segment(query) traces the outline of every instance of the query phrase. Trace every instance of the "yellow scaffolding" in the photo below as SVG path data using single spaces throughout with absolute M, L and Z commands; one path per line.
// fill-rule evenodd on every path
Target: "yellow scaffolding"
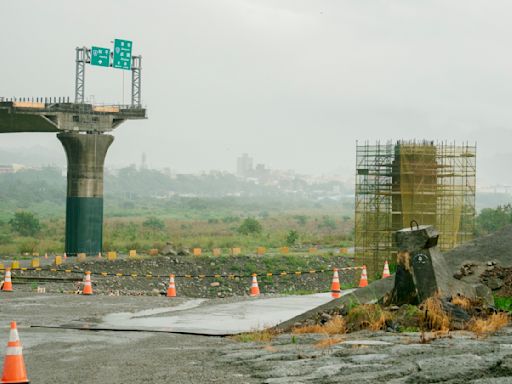
M 390 142 L 371 144 L 367 142 L 356 145 L 355 237 L 355 253 L 357 262 L 367 265 L 371 277 L 381 272 L 385 260 L 395 261 L 396 249 L 393 243 L 393 233 L 397 230 L 409 226 L 412 219 L 421 224 L 433 225 L 439 230 L 440 236 L 439 243 L 441 250 L 445 251 L 473 238 L 475 217 L 476 146 L 465 144 L 460 145 L 427 141 L 399 141 L 394 144 Z

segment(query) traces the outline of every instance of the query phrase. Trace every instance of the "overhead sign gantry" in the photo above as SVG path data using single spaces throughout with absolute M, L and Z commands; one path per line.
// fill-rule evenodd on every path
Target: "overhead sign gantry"
M 135 56 L 132 55 L 133 42 L 129 40 L 119 39 L 115 39 L 113 50 L 109 48 L 93 46 L 91 48 L 81 47 L 76 47 L 76 69 L 75 92 L 75 103 L 83 104 L 85 101 L 85 68 L 87 64 L 104 67 L 111 67 L 117 69 L 132 71 L 131 98 L 131 107 L 141 108 L 141 66 L 142 56 L 139 55 Z

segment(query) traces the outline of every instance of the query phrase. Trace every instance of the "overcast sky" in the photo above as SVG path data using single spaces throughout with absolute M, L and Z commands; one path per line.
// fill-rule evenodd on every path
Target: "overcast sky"
M 479 183 L 484 184 L 512 184 L 512 171 L 502 174 L 512 161 L 512 22 L 512 1 L 334 0 L 282 0 L 70 1 L 1 1 L 0 8 L 0 96 L 74 96 L 75 46 L 109 46 L 114 37 L 134 40 L 134 54 L 143 54 L 142 95 L 149 112 L 149 120 L 128 122 L 114 132 L 115 141 L 107 157 L 107 165 L 116 166 L 139 162 L 144 151 L 151 167 L 167 167 L 184 172 L 217 169 L 234 171 L 236 157 L 245 152 L 271 167 L 315 174 L 341 171 L 350 176 L 354 174 L 356 140 L 383 140 L 405 138 L 477 142 Z M 124 101 L 129 102 L 130 72 L 87 66 L 85 94 L 100 103 L 123 102 L 123 72 L 125 89 Z M 38 145 L 65 155 L 54 134 L 1 134 L 0 148 L 28 148 Z

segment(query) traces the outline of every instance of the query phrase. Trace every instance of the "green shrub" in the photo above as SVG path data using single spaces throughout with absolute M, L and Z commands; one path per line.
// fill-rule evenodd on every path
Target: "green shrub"
M 254 218 L 249 217 L 244 220 L 240 226 L 239 225 L 238 231 L 240 234 L 247 235 L 258 234 L 262 232 L 262 226 L 260 222 Z
M 10 225 L 13 231 L 18 232 L 22 236 L 33 236 L 39 233 L 41 229 L 41 225 L 38 218 L 31 212 L 24 211 L 20 211 L 15 213 L 13 218 L 9 222 Z

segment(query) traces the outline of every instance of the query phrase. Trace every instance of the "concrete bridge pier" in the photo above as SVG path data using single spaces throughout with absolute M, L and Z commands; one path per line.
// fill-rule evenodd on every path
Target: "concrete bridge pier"
M 65 150 L 67 157 L 67 189 L 66 212 L 65 241 L 65 250 L 68 255 L 74 255 L 81 252 L 88 254 L 95 255 L 102 250 L 103 218 L 103 186 L 104 162 L 107 151 L 114 139 L 112 135 L 93 133 L 62 132 L 57 135 Z

